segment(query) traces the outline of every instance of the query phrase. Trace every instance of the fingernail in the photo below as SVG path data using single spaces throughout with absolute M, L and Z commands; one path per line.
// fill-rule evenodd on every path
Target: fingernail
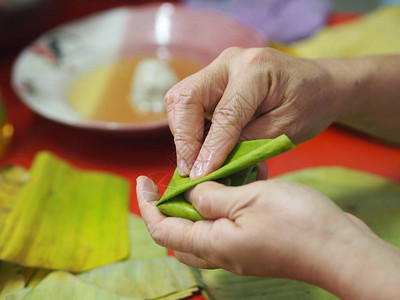
M 198 177 L 202 177 L 205 172 L 206 169 L 209 163 L 209 161 L 196 161 L 191 170 L 190 175 L 191 179 L 197 179 Z
M 152 181 L 148 178 L 143 178 L 145 179 L 140 179 L 139 187 L 143 196 L 144 200 L 149 201 L 153 201 L 157 198 L 156 195 Z
M 143 182 L 142 177 L 143 176 L 138 176 L 136 179 L 136 185 L 137 189 L 139 186 L 141 189 L 142 184 L 142 180 Z
M 190 172 L 190 170 L 185 160 L 181 159 L 178 164 L 178 172 L 180 176 L 185 177 L 183 176 L 188 176 Z

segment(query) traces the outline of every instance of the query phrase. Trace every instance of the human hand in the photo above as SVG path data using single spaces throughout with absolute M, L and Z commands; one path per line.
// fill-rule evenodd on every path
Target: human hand
M 299 280 L 318 285 L 343 298 L 377 299 L 388 293 L 393 298 L 400 290 L 392 287 L 399 278 L 400 257 L 397 249 L 383 242 L 363 223 L 353 216 L 351 218 L 326 197 L 315 190 L 299 184 L 280 181 L 260 181 L 240 187 L 227 187 L 214 182 L 207 182 L 197 186 L 186 194 L 186 199 L 191 202 L 198 211 L 209 220 L 194 222 L 180 218 L 166 217 L 154 206 L 159 197 L 157 187 L 147 177 L 139 177 L 137 181 L 137 194 L 141 213 L 153 238 L 158 244 L 173 249 L 177 258 L 187 264 L 201 268 L 222 268 L 241 275 L 272 276 Z M 384 287 L 390 287 L 383 293 Z
M 331 75 L 324 66 L 316 61 L 300 58 L 268 48 L 257 48 L 249 49 L 231 48 L 226 50 L 211 64 L 199 72 L 181 81 L 168 92 L 165 98 L 170 128 L 174 136 L 177 154 L 178 169 L 181 176 L 190 175 L 192 179 L 204 176 L 220 167 L 238 140 L 248 140 L 266 138 L 274 138 L 284 133 L 296 144 L 310 139 L 320 133 L 334 121 L 337 115 L 341 104 L 331 95 L 335 94 L 334 81 Z M 203 143 L 204 123 L 205 113 L 212 113 L 211 126 L 208 134 Z

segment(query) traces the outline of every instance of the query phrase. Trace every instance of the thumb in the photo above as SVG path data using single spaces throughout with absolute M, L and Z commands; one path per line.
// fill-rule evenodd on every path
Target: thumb
M 244 208 L 248 206 L 254 198 L 254 190 L 247 189 L 249 185 L 237 187 L 230 187 L 211 181 L 199 184 L 185 193 L 185 199 L 193 205 L 201 215 L 208 219 L 228 218 L 234 221 L 239 215 L 238 213 Z

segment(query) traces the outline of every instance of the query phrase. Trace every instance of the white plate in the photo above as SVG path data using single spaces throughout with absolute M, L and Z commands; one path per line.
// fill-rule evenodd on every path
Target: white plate
M 143 54 L 164 55 L 182 55 L 190 59 L 207 64 L 228 46 L 257 47 L 266 45 L 261 35 L 233 19 L 207 11 L 197 10 L 165 3 L 161 5 L 117 8 L 104 13 L 98 13 L 77 21 L 60 26 L 41 36 L 21 53 L 14 64 L 12 76 L 12 83 L 15 90 L 25 104 L 41 116 L 70 126 L 107 131 L 120 131 L 135 132 L 161 129 L 167 127 L 167 120 L 155 121 L 143 123 L 125 123 L 96 121 L 85 119 L 70 107 L 67 102 L 67 94 L 72 84 L 77 78 L 100 65 L 113 62 L 121 58 Z

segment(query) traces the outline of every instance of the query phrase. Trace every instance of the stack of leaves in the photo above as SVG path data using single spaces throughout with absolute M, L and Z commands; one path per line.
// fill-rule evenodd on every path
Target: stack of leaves
M 94 172 L 83 172 L 72 167 L 47 152 L 42 152 L 37 155 L 30 172 L 30 179 L 20 190 L 11 210 L 5 218 L 0 234 L 0 259 L 25 266 L 67 270 L 75 272 L 80 272 L 127 258 L 128 250 L 127 214 L 129 187 L 127 182 L 115 176 Z
M 128 213 L 127 204 L 129 193 L 128 185 L 126 181 L 113 175 L 80 171 L 47 152 L 37 154 L 29 174 L 24 168 L 16 166 L 8 166 L 0 170 L 0 299 L 179 299 L 184 298 L 199 290 L 198 271 L 182 264 L 172 257 L 167 257 L 167 251 L 152 240 L 143 221 L 138 217 Z M 148 282 L 151 277 L 155 278 L 157 282 Z M 65 271 L 51 271 L 57 269 Z
M 0 299 L 14 300 L 25 299 L 121 299 L 161 299 L 172 300 L 186 298 L 198 291 L 201 284 L 198 271 L 181 263 L 173 257 L 168 257 L 166 249 L 157 245 L 151 238 L 144 223 L 139 217 L 129 214 L 130 250 L 131 255 L 124 261 L 108 265 L 75 275 L 71 273 L 38 269 L 44 276 L 35 282 L 31 273 L 29 278 L 20 279 L 18 286 L 11 292 L 9 288 L 4 294 L 6 297 Z M 10 272 L 4 273 L 0 268 L 0 273 L 8 277 L 8 282 L 12 278 L 19 278 L 19 272 Z M 25 273 L 32 268 L 14 267 Z M 3 277 L 0 277 L 1 284 Z

